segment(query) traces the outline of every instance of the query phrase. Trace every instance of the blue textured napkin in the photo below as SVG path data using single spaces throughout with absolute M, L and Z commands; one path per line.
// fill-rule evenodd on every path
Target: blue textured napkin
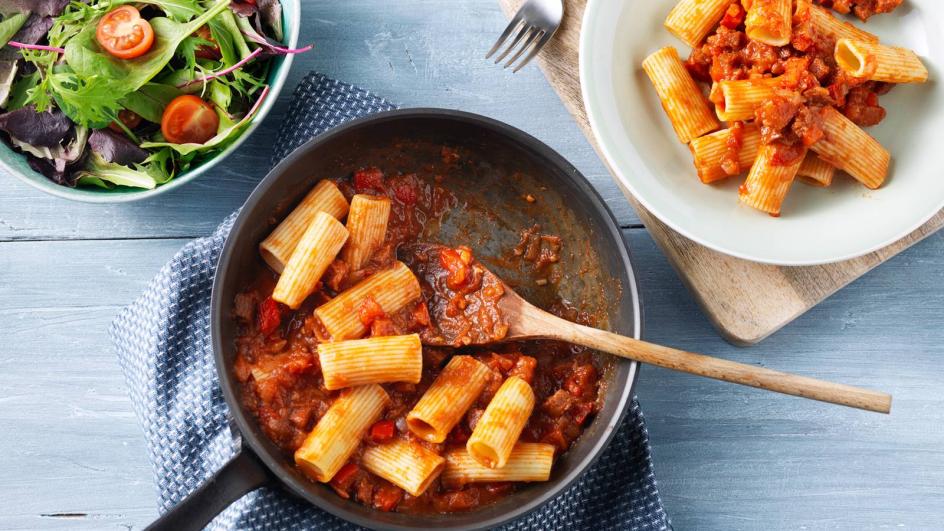
M 144 428 L 150 459 L 153 465 L 161 513 L 180 501 L 234 456 L 240 444 L 239 435 L 230 431 L 229 413 L 219 385 L 210 338 L 210 295 L 215 266 L 236 214 L 232 214 L 210 236 L 189 242 L 163 267 L 140 298 L 119 313 L 110 330 L 138 420 Z M 604 455 L 576 484 L 538 510 L 504 527 L 509 530 L 582 529 L 618 529 L 663 530 L 672 529 L 657 490 L 649 450 L 648 435 L 638 403 L 634 399 L 626 418 Z M 273 163 L 312 137 L 350 119 L 396 107 L 362 89 L 311 73 L 296 87 L 293 102 L 276 141 Z M 241 498 L 211 523 L 210 529 L 355 529 L 349 524 L 275 488 L 262 488 Z

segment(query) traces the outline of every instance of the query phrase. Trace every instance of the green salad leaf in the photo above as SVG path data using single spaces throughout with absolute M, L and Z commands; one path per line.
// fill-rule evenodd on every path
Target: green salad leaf
M 65 60 L 72 72 L 66 73 L 55 73 L 50 77 L 65 76 L 58 84 L 54 84 L 53 89 L 64 88 L 70 92 L 63 99 L 68 107 L 62 109 L 74 122 L 87 125 L 100 125 L 105 116 L 111 121 L 121 107 L 119 100 L 136 91 L 162 71 L 174 56 L 179 44 L 201 26 L 228 8 L 228 0 L 218 0 L 201 15 L 186 23 L 176 22 L 168 18 L 160 17 L 152 18 L 150 22 L 155 35 L 154 43 L 149 51 L 138 58 L 127 60 L 118 59 L 100 49 L 95 37 L 96 25 L 91 23 L 65 44 Z M 68 105 L 79 101 L 83 102 L 84 106 Z
M 118 164 L 108 162 L 97 153 L 91 153 L 85 168 L 79 172 L 77 182 L 81 184 L 93 185 L 105 188 L 110 188 L 116 185 L 133 187 L 138 188 L 153 189 L 159 184 L 170 179 L 170 176 L 166 175 L 161 164 L 156 164 L 147 160 L 141 164 L 136 164 L 134 168 Z
M 142 4 L 148 4 L 153 5 L 163 10 L 172 19 L 179 22 L 186 22 L 203 12 L 204 9 L 197 0 L 122 0 L 119 2 L 114 2 L 114 5 L 125 3 Z
M 10 39 L 16 34 L 26 21 L 28 17 L 28 13 L 16 13 L 0 21 L 0 47 L 5 46 Z
M 160 83 L 150 82 L 145 84 L 136 91 L 127 95 L 118 101 L 123 107 L 134 112 L 149 122 L 160 123 L 163 111 L 169 102 L 184 92 L 173 86 Z

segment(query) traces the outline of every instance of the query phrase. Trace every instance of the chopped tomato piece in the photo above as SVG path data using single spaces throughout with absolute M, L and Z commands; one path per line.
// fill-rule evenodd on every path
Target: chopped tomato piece
M 213 107 L 208 103 L 194 95 L 183 95 L 177 97 L 170 102 L 164 110 L 161 121 L 161 131 L 167 141 L 175 144 L 192 143 L 203 144 L 215 136 L 219 127 L 220 119 Z
M 383 187 L 384 174 L 379 168 L 373 167 L 357 170 L 354 174 L 354 184 L 356 193 L 363 193 L 371 191 L 380 191 Z
M 733 30 L 737 28 L 744 20 L 745 16 L 745 12 L 741 5 L 737 3 L 734 3 L 729 6 L 722 19 L 721 24 L 727 28 Z
M 415 187 L 412 183 L 402 183 L 395 187 L 394 192 L 395 197 L 402 203 L 406 205 L 414 205 L 417 201 L 417 191 Z
M 420 302 L 413 311 L 413 321 L 417 324 L 425 327 L 430 325 L 431 321 L 427 306 L 424 302 Z
M 98 23 L 96 30 L 96 40 L 101 47 L 111 55 L 120 59 L 132 59 L 143 55 L 152 47 L 154 40 L 154 32 L 149 22 L 140 17 L 140 13 L 136 8 L 130 5 L 123 5 L 106 13 Z
M 380 443 L 388 441 L 393 438 L 396 432 L 395 422 L 392 420 L 381 420 L 371 426 L 369 433 L 370 439 L 375 443 Z
M 270 335 L 281 325 L 282 311 L 280 304 L 269 296 L 268 298 L 261 302 L 257 311 L 258 329 L 265 335 Z
M 440 263 L 448 272 L 446 283 L 449 288 L 455 290 L 461 288 L 465 283 L 468 277 L 469 269 L 468 264 L 463 261 L 459 252 L 452 249 L 443 249 L 440 255 Z
M 211 43 L 212 44 L 204 44 L 197 47 L 194 54 L 198 58 L 212 60 L 219 60 L 222 56 L 220 48 L 213 37 L 209 26 L 205 25 L 199 28 L 195 33 L 198 37 Z
M 370 327 L 370 333 L 371 337 L 389 336 L 398 335 L 398 331 L 391 320 L 387 318 L 378 318 L 373 321 Z
M 356 463 L 347 463 L 336 473 L 330 484 L 335 491 L 341 496 L 347 500 L 350 496 L 350 489 L 360 469 Z
M 358 309 L 358 316 L 361 322 L 365 326 L 370 326 L 376 319 L 385 317 L 385 313 L 382 308 L 372 296 L 367 296 L 363 301 Z
M 593 410 L 594 408 L 593 404 L 589 402 L 583 402 L 575 405 L 573 412 L 573 416 L 575 423 L 579 425 L 583 424 L 586 419 Z
M 564 388 L 574 396 L 579 397 L 590 390 L 591 386 L 596 385 L 597 375 L 596 369 L 591 365 L 579 365 L 574 369 L 573 374 L 566 380 Z
M 389 512 L 395 508 L 403 496 L 403 490 L 393 485 L 381 485 L 374 494 L 373 502 L 374 507 L 385 512 Z
M 449 511 L 461 511 L 469 509 L 475 506 L 478 502 L 477 496 L 468 490 L 461 490 L 463 491 L 449 492 L 443 496 L 446 506 Z
M 132 130 L 140 125 L 142 117 L 132 111 L 125 109 L 120 109 L 117 116 L 117 121 L 109 124 L 108 128 L 120 134 L 124 134 L 124 130 L 117 122 L 121 122 L 127 129 Z

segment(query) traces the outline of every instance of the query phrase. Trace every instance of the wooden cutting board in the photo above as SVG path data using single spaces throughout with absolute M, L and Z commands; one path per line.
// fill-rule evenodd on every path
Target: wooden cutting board
M 725 255 L 709 249 L 680 235 L 657 219 L 638 203 L 633 196 L 615 179 L 654 239 L 722 336 L 733 344 L 748 345 L 757 343 L 787 324 L 841 288 L 944 226 L 944 211 L 939 212 L 927 223 L 898 242 L 859 258 L 825 266 L 783 267 L 759 264 Z M 595 149 L 600 153 L 589 126 L 581 95 L 578 64 L 580 27 L 587 0 L 564 0 L 566 15 L 559 31 L 538 57 L 546 76 Z M 509 19 L 525 0 L 498 0 Z

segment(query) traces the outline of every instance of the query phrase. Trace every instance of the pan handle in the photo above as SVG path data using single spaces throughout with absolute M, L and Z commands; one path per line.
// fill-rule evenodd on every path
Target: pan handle
M 244 447 L 205 483 L 147 527 L 144 531 L 200 531 L 214 518 L 231 504 L 247 493 L 270 482 L 272 477 L 268 470 L 253 452 Z

